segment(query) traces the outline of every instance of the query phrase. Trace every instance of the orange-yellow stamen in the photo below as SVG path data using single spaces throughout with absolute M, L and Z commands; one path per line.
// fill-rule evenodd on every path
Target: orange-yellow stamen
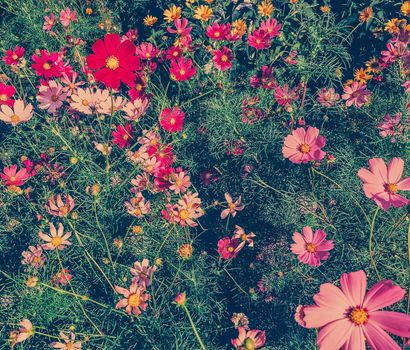
M 304 144 L 300 145 L 300 152 L 304 153 L 308 153 L 310 150 L 310 146 L 307 144 Z
M 356 307 L 351 311 L 350 312 L 348 316 L 351 321 L 355 324 L 357 325 L 361 325 L 367 322 L 368 318 L 368 314 L 366 310 L 360 307 Z
M 106 67 L 112 70 L 114 70 L 118 68 L 119 66 L 119 61 L 117 57 L 115 56 L 109 56 L 106 60 Z
M 315 253 L 317 250 L 317 248 L 315 244 L 311 243 L 307 243 L 306 246 L 306 250 L 311 253 Z

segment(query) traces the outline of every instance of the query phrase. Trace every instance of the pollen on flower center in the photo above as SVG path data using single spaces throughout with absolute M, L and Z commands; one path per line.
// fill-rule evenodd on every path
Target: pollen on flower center
M 313 253 L 317 251 L 317 249 L 316 245 L 312 243 L 308 243 L 307 245 L 306 243 L 306 250 L 311 253 Z
M 13 54 L 12 57 L 13 60 L 17 60 L 18 59 L 18 55 L 17 54 Z
M 386 189 L 389 193 L 394 194 L 396 194 L 398 192 L 398 188 L 397 184 L 393 183 L 389 184 L 386 184 Z
M 140 298 L 139 294 L 131 294 L 128 299 L 128 305 L 132 307 L 138 307 L 140 303 Z
M 226 55 L 222 55 L 221 58 L 222 63 L 223 62 L 227 62 L 228 60 L 228 56 Z
M 246 234 L 242 234 L 241 236 L 241 240 L 244 241 L 248 240 L 247 239 L 247 235 Z
M 58 96 L 54 94 L 51 96 L 51 100 L 54 102 L 58 101 Z
M 355 324 L 357 325 L 361 325 L 367 322 L 368 318 L 368 314 L 366 310 L 360 307 L 355 307 L 357 308 L 353 308 L 348 315 L 349 319 Z
M 178 72 L 182 75 L 185 75 L 186 73 L 187 72 L 183 69 L 182 69 Z
M 175 125 L 176 121 L 175 118 L 171 118 L 170 120 L 170 124 L 173 125 Z
M 10 181 L 14 182 L 15 180 L 16 182 L 16 177 L 15 176 L 11 176 L 10 179 Z
M 82 101 L 82 105 L 84 106 L 88 106 L 89 105 L 89 101 L 85 99 L 83 100 Z
M 0 94 L 0 100 L 2 101 L 6 101 L 7 99 L 7 95 L 5 94 Z
M 52 69 L 51 68 L 51 65 L 50 64 L 46 62 L 46 63 L 43 64 L 43 69 L 48 70 Z
M 60 209 L 60 212 L 64 215 L 66 215 L 68 212 L 69 211 L 67 207 L 66 206 L 62 206 Z
M 245 348 L 245 350 L 254 350 L 255 348 L 255 342 L 254 340 L 250 338 L 246 338 L 244 342 Z
M 227 250 L 230 252 L 233 252 L 235 250 L 234 247 L 230 246 L 230 248 L 229 246 Z
M 119 66 L 119 61 L 117 57 L 115 56 L 109 56 L 106 60 L 106 67 L 112 70 L 114 70 L 118 68 Z
M 54 237 L 53 237 L 51 241 L 51 244 L 55 247 L 56 247 L 60 246 L 62 242 L 62 238 L 58 236 Z
M 186 209 L 182 209 L 179 213 L 179 217 L 183 220 L 185 220 L 189 218 L 189 213 Z
M 10 117 L 10 119 L 12 123 L 16 123 L 20 121 L 20 117 L 18 115 L 14 115 Z
M 307 144 L 304 144 L 300 145 L 300 149 L 299 147 L 300 152 L 304 153 L 308 153 L 310 150 L 310 146 Z

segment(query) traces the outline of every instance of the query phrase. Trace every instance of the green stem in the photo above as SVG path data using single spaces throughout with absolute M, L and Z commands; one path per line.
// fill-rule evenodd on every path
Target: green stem
M 206 349 L 204 345 L 196 328 L 189 311 L 186 306 L 187 305 L 183 305 L 183 309 L 184 309 L 190 322 L 191 326 L 198 341 L 200 345 L 202 350 L 206 350 Z
M 379 280 L 381 279 L 381 277 L 377 268 L 376 263 L 373 256 L 373 235 L 376 218 L 378 213 L 380 209 L 380 207 L 377 207 L 372 220 L 370 229 L 369 246 L 369 251 L 371 262 L 375 270 Z

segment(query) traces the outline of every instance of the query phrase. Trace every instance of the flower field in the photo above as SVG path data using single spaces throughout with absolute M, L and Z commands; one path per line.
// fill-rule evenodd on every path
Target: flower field
M 410 1 L 330 0 L 141 0 L 137 1 L 71 0 L 12 0 L 0 2 L 0 349 L 207 350 L 239 349 L 244 350 L 410 350 L 410 50 Z

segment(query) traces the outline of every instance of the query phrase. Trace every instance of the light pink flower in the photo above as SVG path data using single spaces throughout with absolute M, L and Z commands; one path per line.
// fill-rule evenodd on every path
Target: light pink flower
M 119 286 L 114 286 L 117 293 L 121 294 L 125 297 L 118 302 L 115 307 L 117 309 L 125 307 L 125 311 L 131 316 L 131 312 L 137 316 L 141 314 L 141 310 L 145 311 L 148 305 L 147 302 L 150 298 L 150 294 L 145 291 L 145 285 L 138 285 L 137 281 L 133 281 L 130 286 L 129 290 Z
M 230 213 L 234 218 L 235 216 L 238 211 L 242 211 L 245 207 L 241 202 L 241 196 L 239 196 L 237 200 L 234 203 L 230 194 L 229 193 L 225 193 L 225 198 L 228 205 L 228 208 L 225 209 L 221 212 L 221 216 L 220 214 L 221 219 L 225 219 Z
M 62 194 L 64 195 L 59 194 L 50 198 L 45 206 L 47 210 L 51 215 L 55 216 L 64 217 L 68 215 L 68 213 L 72 211 L 74 207 L 74 201 L 73 199 L 70 195 L 66 194 Z
M 126 113 L 126 115 L 123 115 L 123 118 L 128 120 L 137 121 L 143 116 L 148 108 L 149 104 L 149 100 L 147 98 L 143 97 L 141 98 L 137 98 L 132 102 L 130 102 L 126 103 L 124 107 L 122 107 L 122 111 Z
M 134 263 L 134 268 L 131 268 L 130 271 L 133 276 L 133 281 L 136 281 L 139 285 L 143 285 L 147 287 L 152 284 L 151 283 L 152 274 L 156 271 L 157 267 L 155 266 L 149 266 L 149 260 L 144 258 L 141 263 L 137 261 L 135 262 Z
M 357 175 L 363 182 L 363 189 L 366 197 L 374 200 L 379 207 L 386 211 L 392 206 L 398 208 L 408 204 L 409 200 L 398 194 L 398 190 L 405 191 L 410 191 L 410 176 L 402 180 L 401 179 L 404 169 L 404 160 L 396 157 L 391 159 L 387 167 L 383 159 L 379 158 L 373 158 L 368 161 L 369 166 L 369 170 L 362 168 L 358 171 Z
M 171 186 L 168 188 L 173 191 L 174 191 L 175 194 L 184 193 L 186 192 L 187 188 L 191 186 L 190 176 L 185 172 L 183 171 L 179 171 L 181 172 L 175 173 L 173 174 L 170 179 Z
M 404 289 L 393 285 L 392 280 L 384 280 L 377 282 L 366 294 L 367 280 L 365 272 L 361 270 L 350 273 L 344 273 L 340 279 L 341 289 L 330 283 L 321 284 L 320 292 L 313 297 L 315 305 L 304 307 L 301 315 L 307 328 L 320 328 L 317 341 L 320 350 L 333 350 L 342 348 L 346 350 L 366 350 L 366 340 L 371 350 L 398 350 L 402 348 L 385 332 L 387 331 L 401 337 L 410 337 L 410 316 L 403 313 L 379 310 L 402 300 L 406 293 Z
M 24 259 L 22 259 L 21 264 L 25 265 L 29 265 L 32 267 L 37 269 L 44 265 L 46 258 L 43 254 L 43 250 L 41 246 L 39 245 L 37 246 L 29 246 L 27 251 L 22 251 L 22 255 Z
M 231 343 L 236 349 L 241 350 L 258 349 L 262 347 L 266 342 L 266 336 L 265 331 L 257 330 L 247 330 L 243 327 L 238 327 L 237 329 L 239 333 L 237 339 L 231 339 Z
M 330 89 L 323 88 L 321 89 L 320 89 L 318 93 L 317 100 L 322 106 L 327 107 L 333 107 L 340 98 L 340 94 L 336 93 L 334 88 L 328 88 Z
M 67 95 L 67 96 L 71 96 L 74 91 L 79 87 L 85 84 L 85 82 L 83 81 L 77 81 L 78 76 L 78 72 L 72 72 L 71 76 L 67 75 L 64 71 L 64 73 L 62 73 L 61 81 L 65 86 L 63 87 L 63 91 L 68 94 Z
M 346 106 L 349 107 L 353 105 L 358 108 L 362 107 L 363 105 L 369 101 L 369 97 L 371 93 L 370 91 L 366 89 L 366 84 L 360 84 L 360 83 L 356 81 L 349 85 L 344 86 L 344 93 L 342 96 L 343 99 L 346 100 Z
M 39 93 L 37 96 L 37 100 L 39 103 L 39 109 L 46 109 L 48 113 L 54 114 L 63 104 L 67 97 L 67 93 L 64 92 L 61 84 L 53 80 L 48 82 L 48 85 L 41 85 L 39 89 Z
M 94 96 L 92 92 L 89 88 L 85 89 L 79 88 L 75 90 L 75 91 L 71 96 L 72 101 L 70 104 L 71 107 L 76 110 L 82 113 L 89 115 L 91 115 L 93 110 L 94 104 Z
M 95 148 L 105 156 L 110 155 L 111 151 L 112 151 L 112 147 L 105 144 L 98 143 L 94 143 Z
M 41 231 L 37 232 L 40 238 L 48 243 L 42 245 L 43 248 L 47 250 L 52 250 L 56 249 L 61 250 L 65 249 L 65 248 L 73 243 L 67 240 L 71 237 L 71 232 L 64 233 L 64 227 L 60 222 L 58 226 L 58 232 L 54 226 L 51 222 L 49 223 L 51 236 L 46 235 Z
M 48 31 L 50 31 L 54 25 L 56 21 L 56 18 L 54 14 L 52 13 L 51 12 L 50 16 L 44 16 L 44 19 L 43 30 Z
M 317 267 L 321 265 L 321 261 L 327 260 L 331 254 L 328 252 L 334 248 L 334 243 L 330 240 L 326 240 L 326 233 L 318 228 L 313 234 L 312 228 L 308 226 L 304 226 L 302 230 L 303 235 L 298 232 L 294 233 L 292 238 L 295 243 L 291 245 L 291 250 L 294 254 L 298 255 L 298 260 L 303 263 L 309 265 L 313 267 Z
M 60 22 L 64 28 L 69 26 L 71 21 L 76 22 L 78 22 L 78 20 L 76 16 L 76 11 L 71 11 L 68 7 L 64 10 L 61 10 L 60 13 Z
M 20 329 L 19 327 L 17 338 L 15 339 L 15 343 L 20 343 L 26 340 L 34 335 L 34 328 L 31 322 L 27 319 L 23 319 L 19 324 L 21 327 Z
M 236 249 L 236 252 L 239 252 L 246 244 L 247 243 L 249 247 L 253 248 L 254 244 L 254 240 L 252 239 L 257 236 L 252 232 L 251 232 L 247 234 L 244 229 L 240 226 L 239 225 L 235 225 L 234 236 L 233 234 L 232 239 L 236 239 L 240 240 L 240 243 Z
M 141 192 L 139 192 L 133 198 L 128 201 L 127 200 L 124 204 L 129 214 L 138 218 L 140 218 L 149 213 L 151 209 L 150 206 L 150 201 L 146 201 L 144 197 Z
M 24 101 L 20 100 L 15 100 L 14 103 L 13 108 L 11 108 L 7 105 L 0 105 L 0 120 L 5 121 L 3 122 L 10 123 L 13 127 L 20 123 L 27 121 L 31 119 L 33 115 L 33 107 L 30 103 L 25 106 Z
M 306 131 L 302 126 L 292 131 L 292 134 L 285 137 L 282 152 L 284 157 L 289 159 L 292 163 L 300 164 L 300 162 L 305 164 L 310 161 L 318 161 L 322 160 L 326 153 L 320 149 L 326 145 L 326 140 L 324 136 L 319 135 L 319 129 L 309 126 Z
M 81 350 L 82 348 L 82 342 L 78 341 L 76 343 L 75 338 L 75 334 L 72 332 L 70 332 L 70 337 L 69 337 L 65 334 L 61 332 L 60 332 L 59 336 L 63 339 L 64 342 L 54 342 L 50 345 L 54 348 L 64 350 Z

